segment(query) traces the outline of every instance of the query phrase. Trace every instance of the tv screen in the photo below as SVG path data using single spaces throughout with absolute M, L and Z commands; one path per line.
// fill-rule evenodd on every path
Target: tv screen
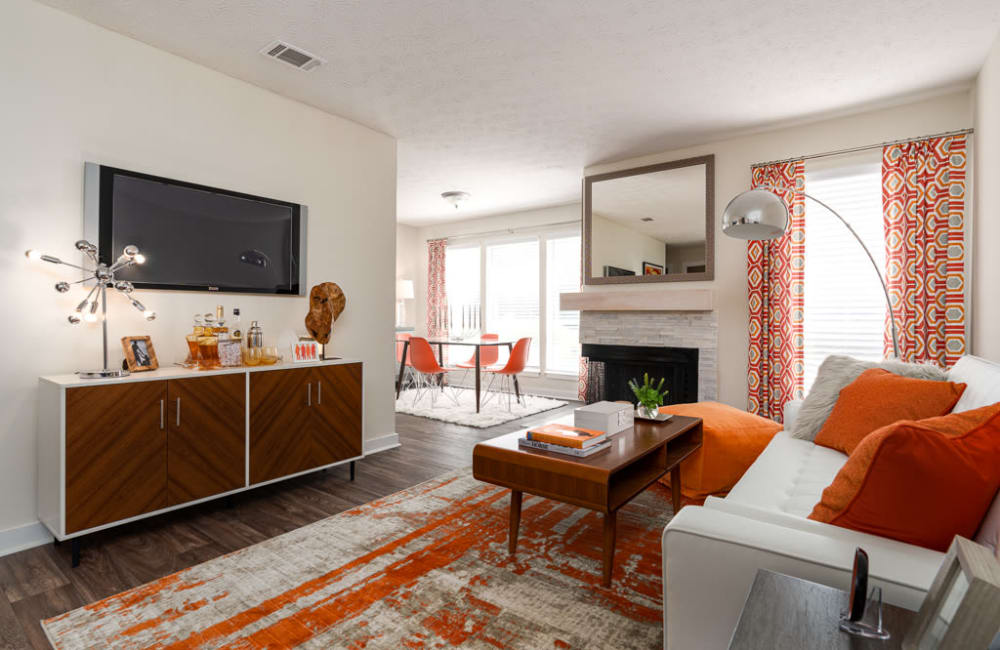
M 301 240 L 303 205 L 87 163 L 88 235 L 93 236 L 92 212 L 96 211 L 98 248 L 101 261 L 112 264 L 128 244 L 135 244 L 147 259 L 145 263 L 118 272 L 117 278 L 130 281 L 138 288 L 286 294 L 300 294 L 305 279 L 301 276 Z

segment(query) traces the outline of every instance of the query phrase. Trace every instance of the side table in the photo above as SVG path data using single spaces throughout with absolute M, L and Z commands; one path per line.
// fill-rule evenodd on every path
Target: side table
M 886 641 L 858 638 L 841 631 L 838 627 L 840 613 L 847 608 L 848 594 L 844 591 L 760 568 L 757 573 L 729 646 L 729 650 L 765 650 L 800 648 L 814 650 L 893 650 L 901 648 L 904 635 L 916 619 L 917 612 L 883 603 L 883 625 L 892 636 Z

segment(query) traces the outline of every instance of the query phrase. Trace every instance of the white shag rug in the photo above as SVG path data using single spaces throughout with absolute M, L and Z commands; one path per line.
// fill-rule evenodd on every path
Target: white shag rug
M 452 388 L 446 388 L 446 394 L 437 393 L 435 406 L 431 406 L 430 392 L 425 393 L 414 406 L 414 390 L 404 390 L 396 401 L 395 412 L 478 428 L 486 428 L 566 405 L 566 401 L 531 395 L 522 395 L 522 404 L 511 399 L 511 410 L 507 411 L 507 400 L 505 395 L 493 395 L 487 404 L 483 405 L 479 413 L 475 412 L 475 391 L 468 389 L 457 389 L 459 403 L 458 407 L 449 396 L 452 392 Z M 482 397 L 485 402 L 487 396 L 484 390 Z

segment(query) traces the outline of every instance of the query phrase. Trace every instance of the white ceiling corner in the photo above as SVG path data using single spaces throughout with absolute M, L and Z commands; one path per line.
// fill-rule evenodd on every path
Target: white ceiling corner
M 465 218 L 578 201 L 582 171 L 587 165 L 695 144 L 718 135 L 844 109 L 972 80 L 1000 28 L 1000 3 L 995 0 L 777 0 L 694 2 L 683 0 L 618 0 L 614 2 L 445 0 L 287 1 L 259 0 L 41 0 L 47 4 L 246 81 L 380 130 L 398 138 L 398 219 L 416 225 L 455 219 L 455 210 L 440 198 L 441 191 L 464 190 L 473 197 L 460 211 Z M 324 65 L 305 73 L 258 55 L 259 48 L 278 38 L 327 60 Z

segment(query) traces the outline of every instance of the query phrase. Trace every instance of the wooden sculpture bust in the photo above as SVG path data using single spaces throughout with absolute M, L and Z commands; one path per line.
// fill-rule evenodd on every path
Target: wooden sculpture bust
M 338 318 L 345 308 L 346 302 L 345 294 L 337 284 L 332 282 L 325 282 L 312 287 L 310 294 L 310 309 L 305 319 L 305 324 L 311 336 L 321 344 L 326 345 L 330 338 L 334 321 Z

